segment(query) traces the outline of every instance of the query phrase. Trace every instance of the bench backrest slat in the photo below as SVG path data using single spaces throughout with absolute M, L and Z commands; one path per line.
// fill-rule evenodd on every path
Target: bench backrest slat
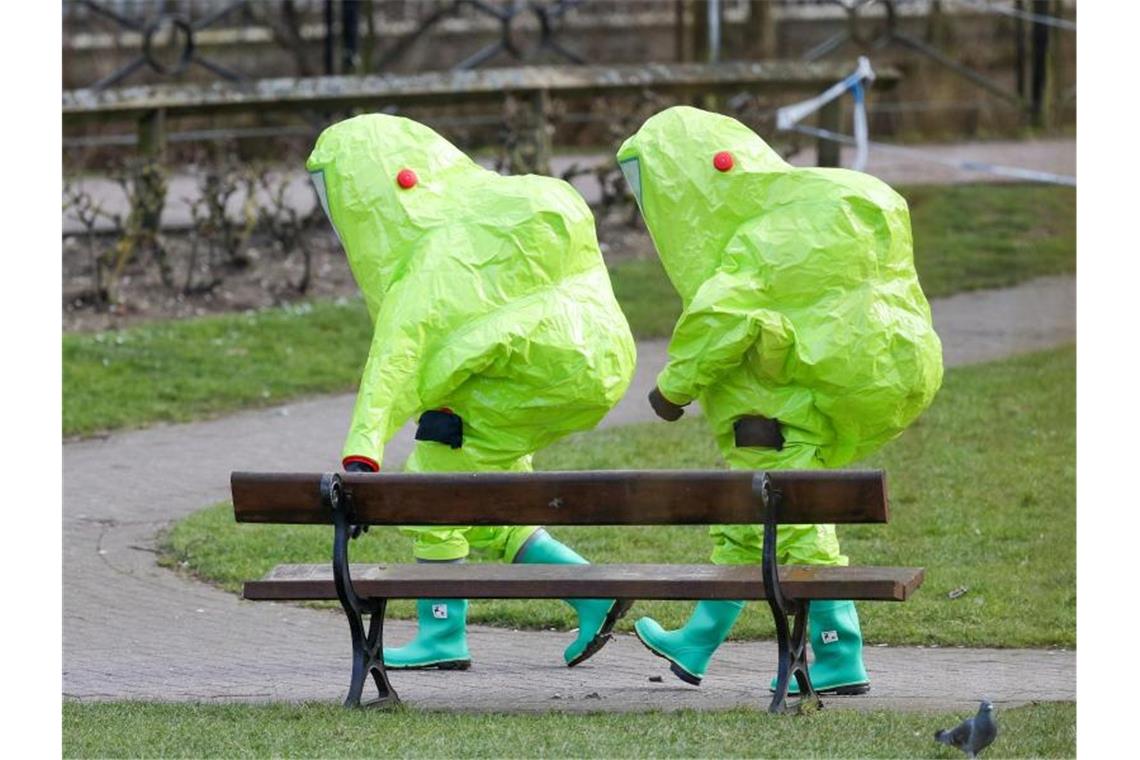
M 361 525 L 634 525 L 763 523 L 764 514 L 752 491 L 752 471 L 583 471 L 577 472 L 395 474 L 343 473 L 341 477 L 354 521 Z M 783 495 L 781 523 L 885 523 L 888 519 L 885 477 L 882 471 L 771 471 L 771 482 Z M 331 511 L 320 503 L 320 473 L 235 473 L 231 477 L 235 516 L 239 522 L 330 524 Z

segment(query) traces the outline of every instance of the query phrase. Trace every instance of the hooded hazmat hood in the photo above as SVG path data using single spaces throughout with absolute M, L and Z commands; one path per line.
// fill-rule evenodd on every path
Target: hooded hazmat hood
M 641 209 L 665 269 L 676 289 L 686 302 L 716 267 L 720 252 L 737 226 L 756 214 L 754 196 L 792 167 L 745 125 L 729 117 L 689 107 L 673 107 L 650 117 L 636 134 L 626 140 L 617 154 L 618 163 Z M 713 165 L 713 158 L 730 147 L 734 165 L 732 171 L 722 172 Z
M 455 146 L 429 128 L 410 119 L 380 114 L 367 114 L 343 121 L 323 131 L 305 164 L 325 212 L 340 239 L 374 320 L 380 299 L 414 250 L 413 242 L 424 230 L 446 223 L 456 209 L 449 196 L 460 192 L 471 176 L 486 172 Z M 400 172 L 415 167 L 416 184 L 409 193 L 396 182 Z

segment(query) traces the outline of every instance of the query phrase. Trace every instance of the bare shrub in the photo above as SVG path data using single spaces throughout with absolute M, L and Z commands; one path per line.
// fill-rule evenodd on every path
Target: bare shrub
M 558 123 L 565 117 L 565 104 L 559 100 L 549 100 L 543 113 L 539 111 L 536 101 L 532 98 L 519 98 L 509 94 L 504 100 L 499 131 L 499 149 L 495 165 L 496 171 L 508 174 L 523 174 L 530 173 L 549 174 L 550 142 Z
M 113 260 L 112 251 L 100 250 L 97 228 L 101 218 L 110 221 L 115 229 L 121 230 L 122 220 L 120 215 L 107 212 L 104 208 L 102 202 L 97 202 L 89 192 L 75 181 L 65 178 L 63 192 L 63 210 L 65 214 L 70 212 L 83 228 L 82 237 L 91 272 L 91 302 L 98 308 L 106 307 L 111 301 L 108 285 L 108 274 Z
M 173 274 L 164 240 L 160 231 L 160 221 L 165 202 L 167 186 L 167 170 L 160 162 L 145 158 L 136 158 L 128 161 L 113 177 L 122 189 L 128 200 L 129 211 L 115 250 L 108 287 L 108 300 L 112 303 L 118 303 L 118 284 L 128 263 L 140 253 L 148 254 L 150 259 L 157 267 L 164 285 L 174 288 Z
M 189 244 L 190 248 L 182 291 L 183 295 L 197 295 L 211 292 L 222 284 L 223 280 L 217 248 L 218 237 L 208 201 L 205 196 L 185 199 L 189 207 L 193 226 L 190 236 Z M 200 251 L 204 244 L 206 250 L 204 259 L 199 259 Z
M 308 292 L 312 274 L 312 248 L 306 232 L 312 226 L 320 208 L 311 184 L 304 183 L 311 199 L 310 213 L 301 214 L 287 196 L 290 185 L 290 176 L 262 170 L 258 175 L 258 184 L 264 192 L 267 204 L 260 206 L 260 227 L 268 234 L 280 255 L 286 258 L 294 254 L 299 254 L 302 262 L 302 271 L 298 281 L 289 283 L 291 288 L 302 294 Z
M 200 213 L 205 222 L 203 230 L 210 238 L 211 251 L 220 251 L 225 265 L 236 270 L 244 269 L 252 263 L 247 254 L 246 247 L 258 221 L 256 192 L 257 176 L 240 162 L 233 153 L 224 149 L 220 149 L 212 155 L 200 156 L 194 167 L 197 171 L 199 196 L 203 205 Z M 240 197 L 242 201 L 236 218 L 229 213 L 230 201 Z

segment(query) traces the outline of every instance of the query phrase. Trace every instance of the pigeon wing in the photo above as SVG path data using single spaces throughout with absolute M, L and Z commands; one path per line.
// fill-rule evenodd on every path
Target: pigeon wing
M 943 743 L 968 752 L 968 746 L 973 730 L 974 718 L 967 719 L 952 729 L 940 731 L 935 737 Z

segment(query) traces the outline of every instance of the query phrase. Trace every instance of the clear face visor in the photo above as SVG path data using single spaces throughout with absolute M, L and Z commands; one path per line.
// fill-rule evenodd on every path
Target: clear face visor
M 642 206 L 642 190 L 639 159 L 636 156 L 619 162 L 619 167 L 640 209 Z
M 333 219 L 332 218 L 328 202 L 327 191 L 323 171 L 309 172 L 310 178 L 321 206 L 328 220 L 334 231 L 340 240 L 339 232 Z

